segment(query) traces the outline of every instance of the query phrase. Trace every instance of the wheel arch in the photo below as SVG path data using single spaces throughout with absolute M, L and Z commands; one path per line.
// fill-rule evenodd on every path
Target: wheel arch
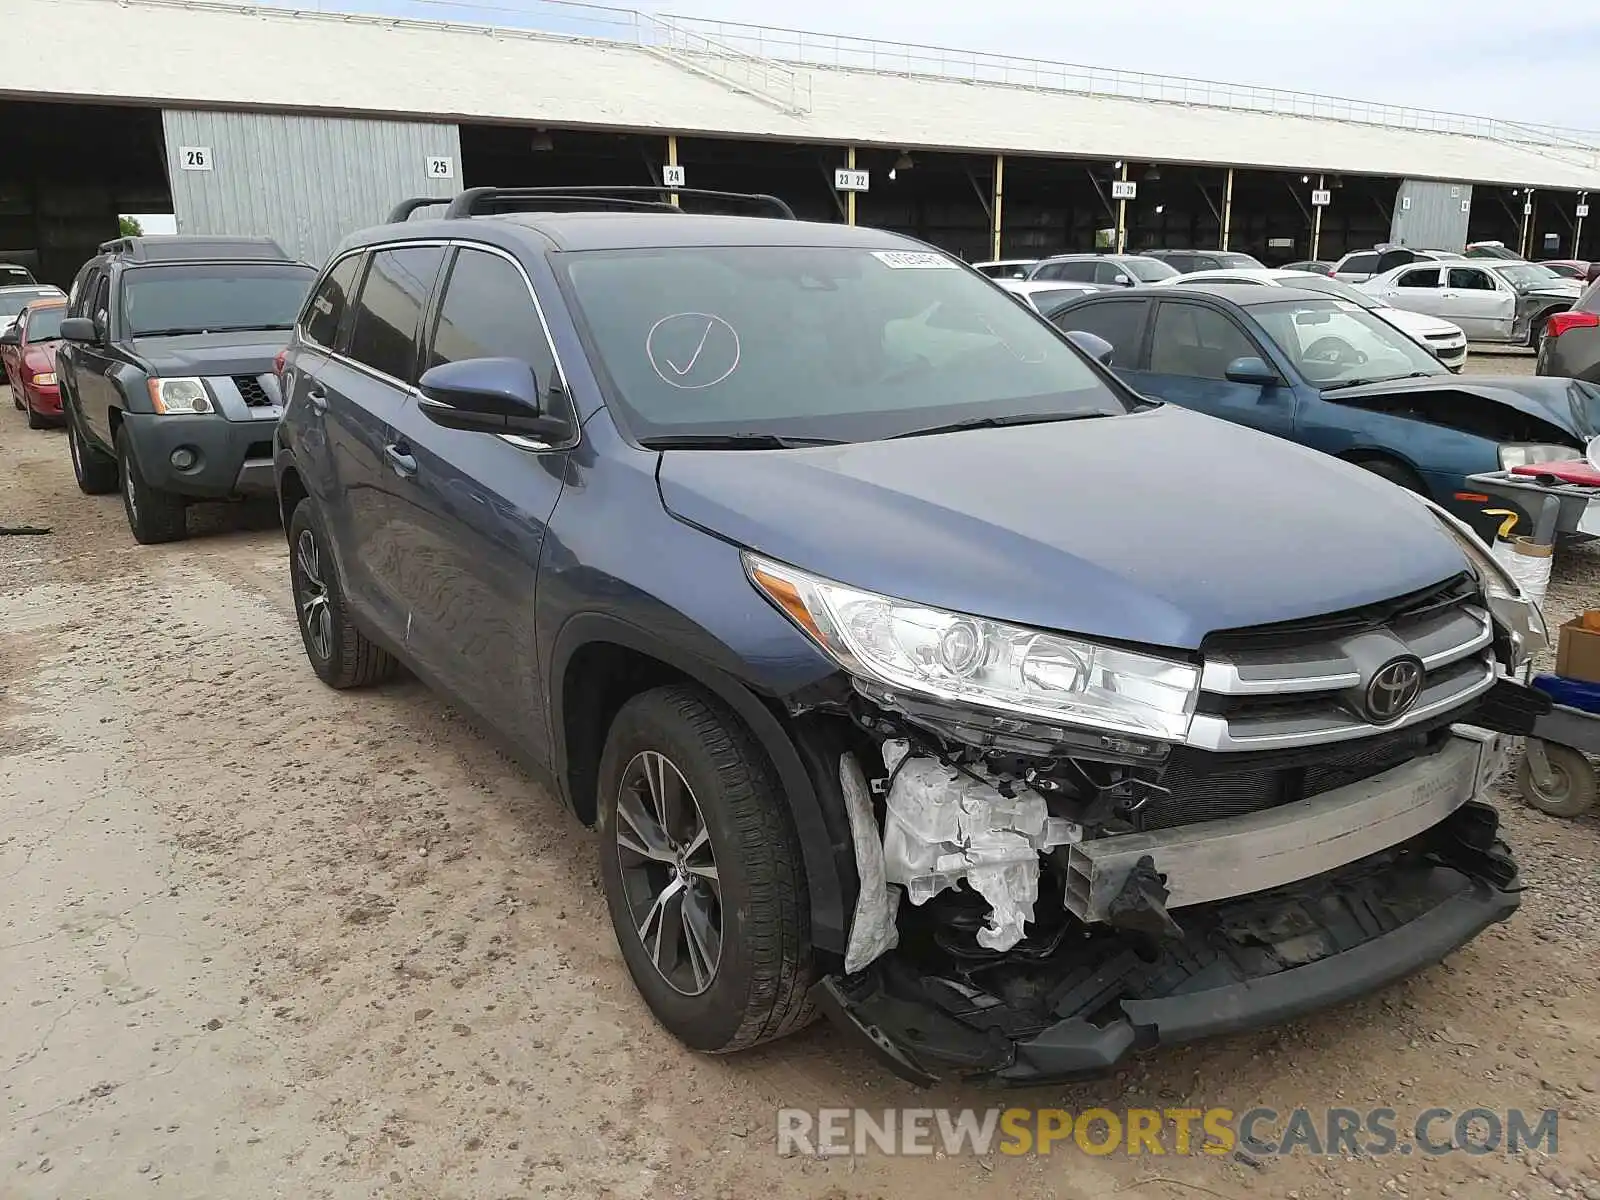
M 813 946 L 842 956 L 848 934 L 848 917 L 859 885 L 849 836 L 834 837 L 823 810 L 823 799 L 802 755 L 803 751 L 780 716 L 741 680 L 683 648 L 668 644 L 647 630 L 606 614 L 583 614 L 570 618 L 558 634 L 547 674 L 554 773 L 564 801 L 586 825 L 596 819 L 599 758 L 612 718 L 630 696 L 673 682 L 688 682 L 704 688 L 724 704 L 755 736 L 782 785 L 801 848 L 809 896 Z

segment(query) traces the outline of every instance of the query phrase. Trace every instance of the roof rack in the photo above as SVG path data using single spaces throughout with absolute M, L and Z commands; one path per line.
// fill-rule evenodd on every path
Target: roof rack
M 736 202 L 768 210 L 770 215 L 787 220 L 798 219 L 789 204 L 773 195 L 686 188 L 671 189 L 650 185 L 584 185 L 567 187 L 473 187 L 448 200 L 435 197 L 412 197 L 399 203 L 389 214 L 390 223 L 404 222 L 419 208 L 446 203 L 445 219 L 455 219 L 501 211 L 641 211 L 681 214 L 682 210 L 662 197 L 669 195 Z
M 274 239 L 267 237 L 250 237 L 187 235 L 140 235 L 120 237 L 101 243 L 98 248 L 99 253 L 124 255 L 136 262 L 166 262 L 208 260 L 241 260 L 292 261 L 290 257 Z

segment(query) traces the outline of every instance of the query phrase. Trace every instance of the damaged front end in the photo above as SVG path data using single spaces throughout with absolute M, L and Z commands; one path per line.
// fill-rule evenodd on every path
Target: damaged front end
M 1019 1085 L 1100 1075 L 1131 1052 L 1287 1019 L 1367 991 L 1437 960 L 1516 909 L 1520 883 L 1493 809 L 1477 799 L 1503 762 L 1503 732 L 1525 732 L 1541 702 L 1512 678 L 1544 632 L 1536 611 L 1476 569 L 1428 590 L 1354 612 L 1213 636 L 1189 662 L 921 607 L 857 591 L 751 556 L 750 579 L 847 670 L 849 693 L 809 708 L 808 718 L 837 724 L 835 768 L 861 878 L 842 970 L 818 984 L 819 1004 L 908 1078 L 925 1083 L 949 1072 Z M 1404 708 L 1391 712 L 1395 684 L 1404 684 Z

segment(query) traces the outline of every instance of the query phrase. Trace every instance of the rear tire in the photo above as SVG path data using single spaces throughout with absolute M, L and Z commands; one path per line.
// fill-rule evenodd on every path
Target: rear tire
M 675 685 L 636 695 L 621 708 L 608 733 L 600 767 L 598 822 L 601 876 L 614 928 L 630 974 L 655 1018 L 688 1047 L 713 1054 L 737 1051 L 797 1031 L 814 1016 L 809 991 L 814 978 L 807 891 L 798 841 L 781 787 L 755 738 L 733 713 L 695 686 Z
M 120 480 L 117 462 L 88 443 L 70 409 L 64 403 L 63 410 L 67 420 L 69 448 L 76 480 L 81 492 L 90 495 L 110 494 L 119 490 Z
M 1426 488 L 1421 478 L 1407 466 L 1386 458 L 1369 458 L 1354 461 L 1356 465 L 1401 487 L 1420 495 L 1427 495 Z
M 349 618 L 344 596 L 329 546 L 309 499 L 302 499 L 291 515 L 288 528 L 291 585 L 299 628 L 311 668 L 326 685 L 341 690 L 380 683 L 394 676 L 398 665 L 394 657 L 367 638 Z
M 130 527 L 137 541 L 142 544 L 161 544 L 182 540 L 187 537 L 186 502 L 182 496 L 152 487 L 144 478 L 126 428 L 118 431 L 116 442 L 121 474 L 122 496 Z

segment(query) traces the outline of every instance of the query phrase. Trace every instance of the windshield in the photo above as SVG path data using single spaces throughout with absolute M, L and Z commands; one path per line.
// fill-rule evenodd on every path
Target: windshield
M 1251 255 L 1240 253 L 1219 253 L 1214 256 L 1224 268 L 1237 269 L 1243 268 L 1250 269 L 1265 269 L 1263 264 Z
M 1560 281 L 1561 277 L 1546 267 L 1529 262 L 1495 267 L 1498 274 L 1517 291 L 1527 291 Z
M 53 305 L 34 309 L 28 315 L 25 330 L 25 341 L 36 342 L 60 338 L 61 323 L 66 311 L 65 305 Z
M 1323 276 L 1312 276 L 1304 278 L 1282 279 L 1284 285 L 1308 291 L 1324 293 L 1341 298 L 1366 310 L 1370 310 L 1382 307 L 1373 297 L 1346 282 Z
M 1287 301 L 1251 307 L 1251 313 L 1310 384 L 1321 386 L 1379 381 L 1419 374 L 1443 374 L 1446 370 L 1428 351 L 1384 321 L 1346 301 L 1333 299 Z
M 62 294 L 55 288 L 40 288 L 38 289 L 10 289 L 0 292 L 0 316 L 15 317 L 31 303 L 44 296 L 58 296 Z
M 316 272 L 306 266 L 287 263 L 233 263 L 225 264 L 196 264 L 130 269 L 123 275 L 122 300 L 124 317 L 130 336 L 143 336 L 291 328 Z
M 564 254 L 562 266 L 592 350 L 609 384 L 608 395 L 635 436 L 764 434 L 846 441 L 873 440 L 956 421 L 1047 413 L 1063 417 L 1128 412 L 1124 396 L 1110 389 L 1060 334 L 1005 293 L 936 251 L 806 247 L 685 247 Z
M 0 280 L 8 284 L 33 282 L 33 278 L 30 272 L 21 267 L 12 265 L 0 265 Z
M 1166 263 L 1156 259 L 1139 257 L 1134 257 L 1120 261 L 1119 265 L 1140 282 L 1150 283 L 1177 276 L 1182 274 Z

